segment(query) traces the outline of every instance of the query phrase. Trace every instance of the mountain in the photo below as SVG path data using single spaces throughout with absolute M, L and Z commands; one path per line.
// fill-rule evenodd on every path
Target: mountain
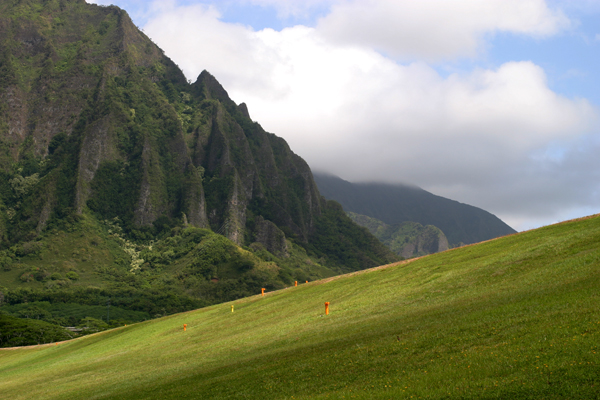
M 9 0 L 0 2 L 0 263 L 10 280 L 2 281 L 6 288 L 31 287 L 46 294 L 15 295 L 14 301 L 57 299 L 47 293 L 66 288 L 94 286 L 82 295 L 86 299 L 112 295 L 99 293 L 111 282 L 126 286 L 140 296 L 158 296 L 162 289 L 212 302 L 252 293 L 264 285 L 283 287 L 297 280 L 321 277 L 383 264 L 397 258 L 366 230 L 353 223 L 338 204 L 321 197 L 307 163 L 291 151 L 286 142 L 252 121 L 246 105 L 234 103 L 213 75 L 204 70 L 193 84 L 188 82 L 179 68 L 133 24 L 127 13 L 117 7 L 88 4 L 83 0 Z M 80 279 L 64 279 L 69 272 L 78 273 Z M 141 311 L 155 313 L 156 308 L 139 306 Z M 214 282 L 217 289 L 205 289 L 205 282 Z M 81 301 L 74 293 L 69 301 Z M 125 295 L 118 295 L 129 308 Z
M 307 164 L 292 152 L 283 140 L 265 132 L 234 103 L 214 77 L 205 70 L 191 86 L 177 67 L 135 27 L 125 12 L 115 7 L 100 7 L 83 2 L 12 1 L 4 3 L 2 27 L 3 81 L 2 145 L 4 178 L 21 196 L 37 191 L 46 195 L 26 199 L 9 209 L 21 223 L 8 228 L 4 236 L 25 237 L 31 230 L 42 231 L 54 216 L 63 217 L 72 212 L 80 214 L 87 208 L 104 218 L 119 217 L 128 229 L 144 229 L 162 218 L 165 224 L 184 218 L 192 226 L 217 230 L 225 226 L 225 236 L 241 245 L 249 225 L 255 228 L 251 233 L 261 237 L 268 224 L 254 222 L 254 215 L 269 215 L 266 219 L 286 230 L 288 235 L 306 243 L 323 205 Z M 23 165 L 19 168 L 11 168 L 16 161 Z
M 348 216 L 356 223 L 367 228 L 370 232 L 395 253 L 405 259 L 439 252 L 447 250 L 449 247 L 447 238 L 440 229 L 432 225 L 424 226 L 416 222 L 404 222 L 400 224 L 392 225 L 388 225 L 378 219 L 350 212 L 347 212 Z
M 378 219 L 389 225 L 399 224 L 405 222 L 416 222 L 423 225 L 432 225 L 440 229 L 445 234 L 451 247 L 463 244 L 471 244 L 514 233 L 516 231 L 495 216 L 485 210 L 435 195 L 415 186 L 401 185 L 394 185 L 379 183 L 351 183 L 335 176 L 315 172 L 314 176 L 320 192 L 325 198 L 338 201 L 345 210 Z

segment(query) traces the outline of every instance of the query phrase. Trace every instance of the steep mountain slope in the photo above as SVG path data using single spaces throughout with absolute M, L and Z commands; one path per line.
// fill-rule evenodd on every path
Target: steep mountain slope
M 9 399 L 223 399 L 232 398 L 306 399 L 345 398 L 374 399 L 598 399 L 600 368 L 600 311 L 598 307 L 600 216 L 552 226 L 389 266 L 256 296 L 233 302 L 138 324 L 63 343 L 26 349 L 0 350 L 0 394 Z M 330 302 L 330 314 L 324 314 L 324 302 Z
M 315 173 L 314 177 L 320 192 L 325 198 L 338 201 L 348 211 L 378 219 L 390 225 L 399 224 L 403 222 L 417 222 L 423 225 L 433 225 L 443 231 L 452 247 L 462 244 L 470 244 L 516 232 L 497 217 L 482 209 L 434 195 L 418 187 L 375 183 L 351 183 L 334 176 Z
M 320 214 L 321 202 L 307 165 L 290 151 L 283 140 L 267 134 L 248 120 L 246 133 L 235 120 L 243 118 L 220 85 L 205 71 L 191 87 L 173 63 L 133 25 L 126 13 L 115 7 L 99 7 L 82 2 L 11 1 L 4 5 L 2 23 L 2 52 L 6 68 L 2 100 L 5 104 L 3 137 L 6 157 L 3 169 L 8 170 L 12 162 L 28 159 L 31 164 L 22 177 L 26 179 L 37 173 L 47 195 L 45 203 L 30 207 L 35 212 L 26 220 L 29 228 L 43 229 L 52 211 L 63 215 L 70 206 L 80 214 L 86 206 L 107 218 L 118 216 L 129 226 L 140 228 L 150 225 L 160 217 L 180 218 L 183 212 L 191 225 L 216 229 L 227 223 L 227 237 L 241 244 L 247 219 L 246 209 L 252 199 L 263 199 L 279 223 L 305 241 L 315 216 Z M 24 235 L 24 227 L 12 234 Z M 26 205 L 15 209 L 18 216 Z M 205 198 L 205 185 L 210 193 Z
M 391 262 L 398 258 L 364 228 L 353 223 L 336 202 L 326 201 L 319 192 L 307 163 L 291 151 L 287 143 L 251 120 L 245 104 L 236 105 L 215 78 L 205 70 L 192 85 L 175 64 L 133 24 L 127 13 L 117 7 L 88 4 L 83 0 L 8 0 L 0 2 L 0 296 L 17 317 L 22 304 L 37 303 L 48 313 L 35 311 L 49 322 L 76 323 L 99 314 L 93 308 L 111 303 L 115 311 L 139 320 L 247 296 L 264 288 L 273 289 Z M 68 311 L 54 306 L 58 303 L 67 303 Z
M 161 228 L 186 225 L 218 231 L 240 246 L 260 241 L 270 252 L 286 254 L 285 237 L 305 246 L 314 246 L 315 227 L 324 210 L 331 207 L 320 195 L 307 164 L 291 151 L 284 140 L 267 132 L 250 119 L 246 105 L 236 105 L 212 75 L 204 71 L 191 86 L 176 65 L 133 24 L 125 12 L 114 6 L 104 7 L 88 4 L 81 0 L 9 0 L 0 4 L 0 147 L 1 199 L 4 211 L 0 232 L 5 246 L 33 238 L 48 227 L 69 217 L 90 212 L 99 219 L 119 218 L 126 233 L 148 240 Z M 359 252 L 369 266 L 384 262 L 389 253 L 382 258 L 364 246 Z M 344 234 L 358 247 L 366 231 L 354 228 Z M 329 215 L 333 218 L 346 218 L 343 214 Z

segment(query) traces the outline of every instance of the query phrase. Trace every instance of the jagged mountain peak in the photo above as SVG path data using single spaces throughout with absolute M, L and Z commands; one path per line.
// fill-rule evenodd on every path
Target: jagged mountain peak
M 204 98 L 209 99 L 219 100 L 225 103 L 233 103 L 224 87 L 219 83 L 215 77 L 206 70 L 203 70 L 196 80 L 192 85 L 192 89 L 199 95 L 203 96 Z
M 246 105 L 236 105 L 216 78 L 205 70 L 191 86 L 179 68 L 133 24 L 127 13 L 115 6 L 106 7 L 77 2 L 30 0 L 26 2 L 13 1 L 1 4 L 0 24 L 3 34 L 0 38 L 0 169 L 4 171 L 6 194 L 3 200 L 12 215 L 0 229 L 4 242 L 9 243 L 44 231 L 48 225 L 73 215 L 88 213 L 102 219 L 119 218 L 125 229 L 142 235 L 158 226 L 190 225 L 213 229 L 241 246 L 263 238 L 276 238 L 280 249 L 282 237 L 315 248 L 316 227 L 330 206 L 319 194 L 308 164 L 290 150 L 285 140 L 264 131 L 259 124 L 251 121 Z M 8 182 L 17 178 L 30 183 L 26 196 L 17 197 Z M 341 212 L 331 210 L 327 219 L 346 218 Z M 372 266 L 384 258 L 370 257 L 365 266 Z M 22 35 L 23 28 L 32 35 Z

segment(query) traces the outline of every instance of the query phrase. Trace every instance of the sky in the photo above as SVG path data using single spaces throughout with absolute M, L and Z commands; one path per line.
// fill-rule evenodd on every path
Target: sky
M 126 10 L 136 24 L 177 63 L 192 83 L 205 68 L 221 83 L 236 103 L 246 102 L 252 119 L 288 142 L 292 150 L 306 160 L 314 171 L 327 172 L 352 182 L 373 181 L 416 185 L 432 193 L 485 209 L 520 231 L 600 212 L 600 0 L 219 0 L 86 0 L 101 5 L 114 4 Z

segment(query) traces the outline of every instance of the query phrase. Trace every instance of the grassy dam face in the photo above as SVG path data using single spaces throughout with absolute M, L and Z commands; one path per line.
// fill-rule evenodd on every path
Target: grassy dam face
M 0 398 L 5 399 L 377 399 L 421 398 L 426 399 L 585 399 L 600 398 L 600 217 L 595 215 L 409 261 L 292 287 L 206 308 L 131 325 L 66 342 L 25 348 L 0 350 Z M 329 315 L 325 315 L 325 302 L 329 302 Z

